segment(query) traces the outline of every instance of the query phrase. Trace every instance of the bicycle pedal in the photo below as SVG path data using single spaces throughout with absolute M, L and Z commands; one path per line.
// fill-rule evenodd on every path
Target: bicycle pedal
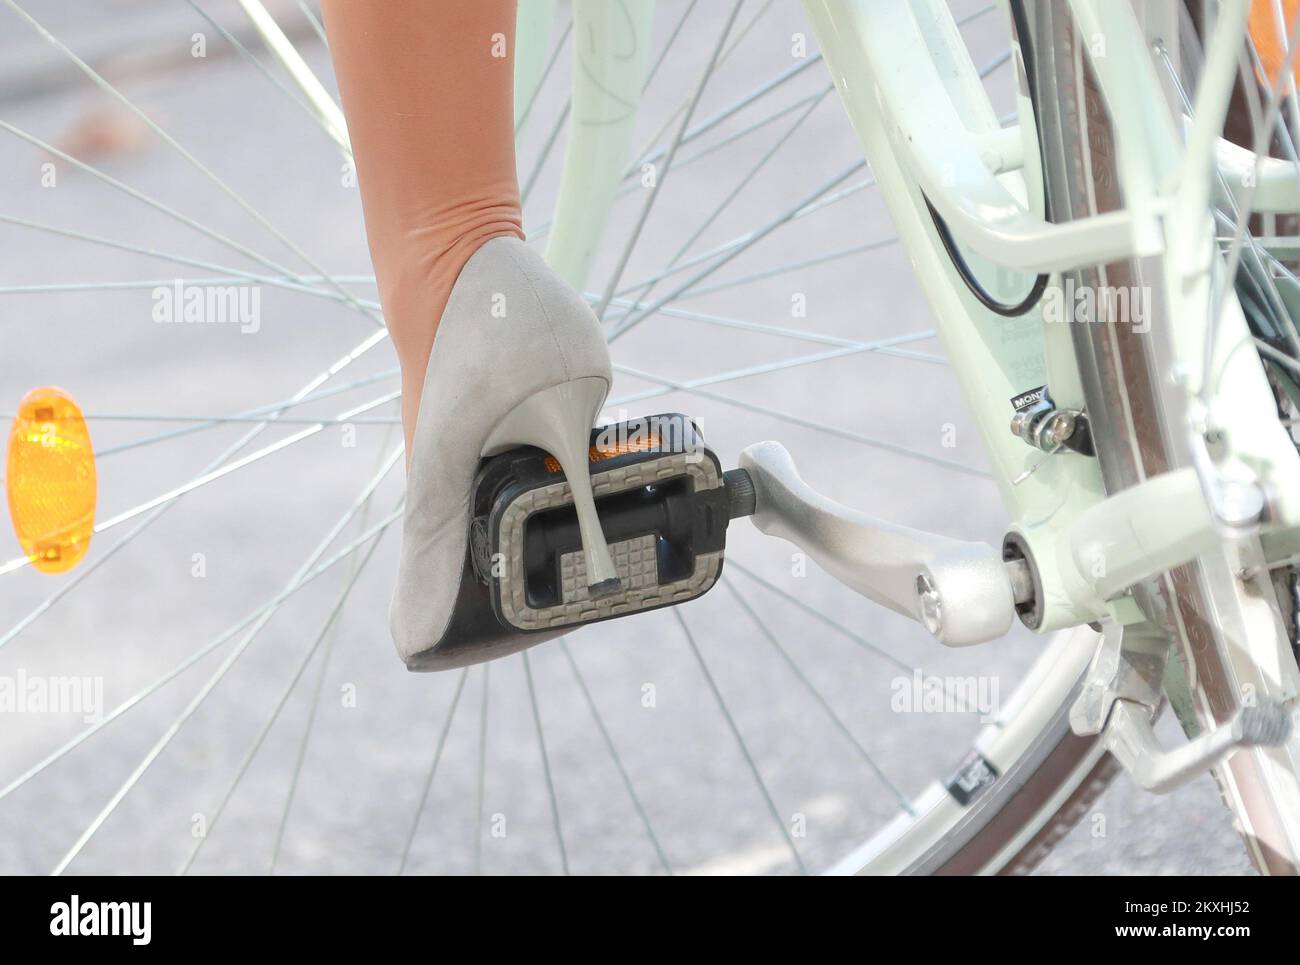
M 526 633 L 565 628 L 686 602 L 707 593 L 721 574 L 727 524 L 734 513 L 727 475 L 694 424 L 685 415 L 670 413 L 643 417 L 593 429 L 588 461 L 598 513 L 622 585 L 616 592 L 593 596 L 587 581 L 580 534 L 571 492 L 557 460 L 539 450 L 523 446 L 487 460 L 477 478 L 470 546 L 476 576 L 490 591 L 494 615 L 504 628 Z M 732 490 L 740 483 L 732 473 Z
M 683 414 L 669 413 L 639 417 L 592 430 L 589 465 L 597 510 L 622 586 L 613 594 L 593 595 L 587 581 L 580 532 L 570 487 L 557 460 L 537 447 L 518 447 L 483 460 L 475 480 L 465 571 L 453 618 L 438 649 L 443 651 L 440 668 L 504 656 L 583 625 L 696 600 L 714 586 L 722 571 L 726 531 L 730 519 L 754 512 L 754 492 L 745 470 L 725 471 L 693 422 Z

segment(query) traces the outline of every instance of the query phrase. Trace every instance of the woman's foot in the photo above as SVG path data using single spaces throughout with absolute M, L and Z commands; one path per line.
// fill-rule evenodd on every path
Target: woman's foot
M 413 670 L 439 663 L 434 654 L 445 640 L 463 581 L 474 579 L 465 562 L 471 516 L 471 490 L 481 457 L 518 445 L 534 445 L 551 453 L 561 464 L 572 490 L 582 533 L 587 578 L 593 597 L 618 589 L 618 579 L 594 509 L 587 459 L 590 431 L 612 381 L 608 350 L 598 322 L 586 302 L 556 276 L 536 253 L 514 237 L 497 237 L 483 244 L 465 264 L 449 296 L 429 359 L 408 459 L 408 486 L 399 573 L 390 614 L 391 630 L 400 655 Z

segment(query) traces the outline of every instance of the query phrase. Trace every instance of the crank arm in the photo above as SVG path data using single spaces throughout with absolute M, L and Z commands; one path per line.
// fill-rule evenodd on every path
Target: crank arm
M 1017 603 L 1027 599 L 1031 590 L 1026 564 L 1022 561 L 1005 562 L 999 551 L 984 543 L 964 542 L 878 520 L 817 493 L 801 479 L 788 451 L 777 442 L 752 444 L 741 453 L 740 466 L 749 473 L 755 492 L 755 511 L 751 518 L 760 531 L 792 542 L 840 581 L 875 602 L 923 624 L 941 643 L 955 647 L 979 643 L 1006 635 L 1015 617 Z

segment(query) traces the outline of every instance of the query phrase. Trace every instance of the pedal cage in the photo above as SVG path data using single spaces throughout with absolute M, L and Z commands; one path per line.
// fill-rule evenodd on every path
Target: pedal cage
M 589 597 L 580 534 L 570 488 L 557 461 L 540 450 L 524 446 L 485 460 L 475 483 L 469 550 L 474 574 L 489 593 L 493 614 L 502 628 L 514 633 L 555 635 L 560 630 L 688 601 L 707 593 L 721 574 L 731 503 L 720 462 L 689 418 L 673 413 L 641 417 L 593 430 L 589 460 L 597 510 L 624 589 L 596 600 Z

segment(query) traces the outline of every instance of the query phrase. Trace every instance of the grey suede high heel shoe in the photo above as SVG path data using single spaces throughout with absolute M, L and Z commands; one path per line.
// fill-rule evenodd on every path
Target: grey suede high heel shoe
M 454 286 L 438 328 L 424 384 L 410 456 L 400 566 L 390 613 L 391 631 L 400 656 L 412 670 L 444 669 L 510 653 L 538 641 L 501 642 L 494 628 L 467 626 L 450 633 L 456 603 L 479 589 L 466 562 L 471 516 L 471 490 L 480 459 L 517 445 L 536 446 L 556 457 L 571 487 L 579 524 L 590 596 L 596 598 L 617 592 L 621 585 L 597 517 L 587 462 L 591 429 L 613 379 L 606 342 L 591 308 L 517 238 L 490 239 L 469 259 Z

